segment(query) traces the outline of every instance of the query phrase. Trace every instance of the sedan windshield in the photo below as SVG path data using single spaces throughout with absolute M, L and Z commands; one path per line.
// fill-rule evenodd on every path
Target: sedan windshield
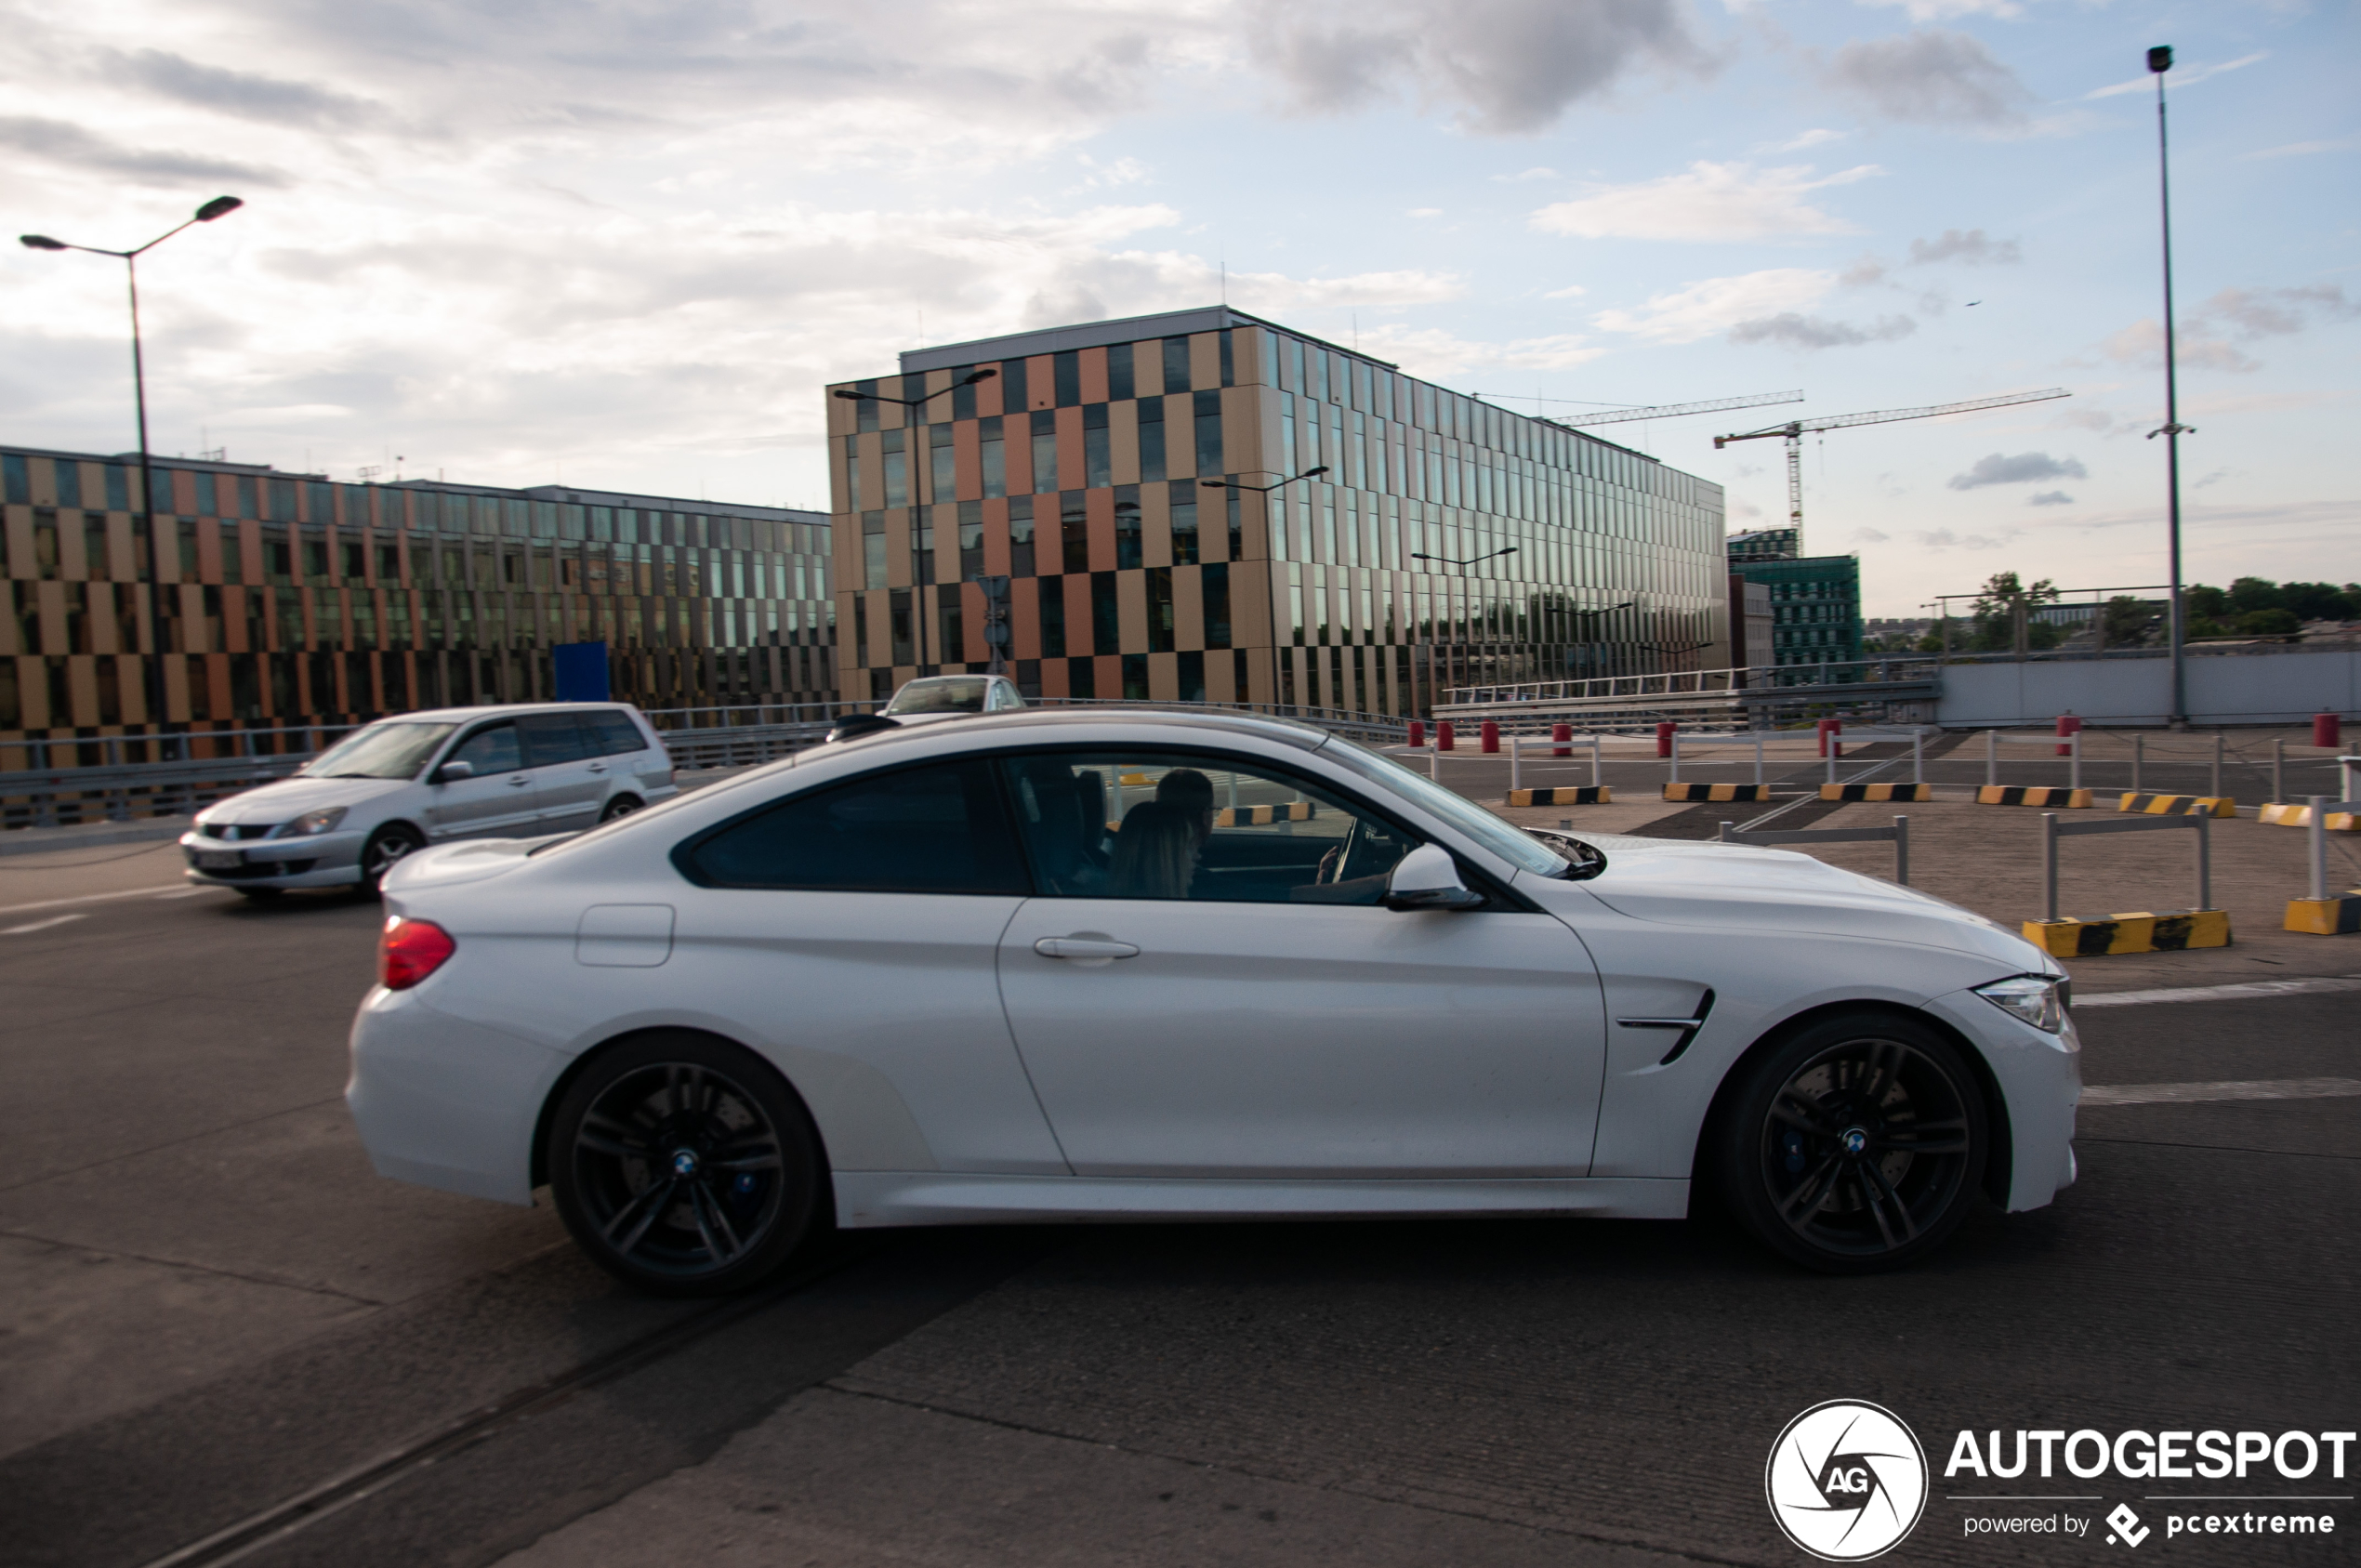
M 942 678 L 910 681 L 897 693 L 883 711 L 889 715 L 951 713 L 983 713 L 990 682 L 983 679 Z
M 1339 735 L 1333 735 L 1319 752 L 1407 797 L 1519 868 L 1553 878 L 1564 876 L 1570 863 L 1551 848 L 1392 758 L 1363 746 Z
M 367 726 L 319 755 L 300 771 L 307 777 L 402 779 L 414 777 L 444 739 L 456 729 L 455 723 L 392 721 Z

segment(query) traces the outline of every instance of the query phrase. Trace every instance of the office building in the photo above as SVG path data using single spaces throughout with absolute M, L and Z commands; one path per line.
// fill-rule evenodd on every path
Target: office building
M 152 606 L 161 609 L 165 729 L 200 731 L 354 722 L 389 712 L 442 705 L 536 700 L 554 695 L 552 651 L 559 644 L 604 643 L 613 696 L 655 709 L 817 701 L 836 693 L 828 518 L 819 513 L 552 486 L 518 490 L 424 481 L 353 485 L 254 465 L 158 458 L 154 546 L 139 528 L 137 457 L 0 448 L 9 614 L 0 618 L 0 740 L 143 733 L 155 722 L 151 701 Z
M 1800 529 L 1792 525 L 1743 532 L 1728 535 L 1725 544 L 1728 559 L 1732 562 L 1797 559 L 1800 554 Z
M 1212 308 L 1040 331 L 904 353 L 899 375 L 838 384 L 827 400 L 845 695 L 883 695 L 918 672 L 985 668 L 991 655 L 979 576 L 1009 576 L 1008 661 L 1020 688 L 1038 696 L 1254 702 L 1396 715 L 1425 712 L 1452 686 L 1716 665 L 1728 640 L 1721 489 L 1622 446 L 1413 379 L 1388 363 L 1230 310 Z M 912 414 L 886 399 L 926 399 Z
M 1728 561 L 1731 576 L 1768 588 L 1771 615 L 1771 664 L 1774 666 L 1841 665 L 1861 659 L 1863 625 L 1860 610 L 1859 560 L 1855 556 L 1787 557 L 1740 554 L 1734 550 Z M 1857 679 L 1857 670 L 1838 673 L 1838 679 Z

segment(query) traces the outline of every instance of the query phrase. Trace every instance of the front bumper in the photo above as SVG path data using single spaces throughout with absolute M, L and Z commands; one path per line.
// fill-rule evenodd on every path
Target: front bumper
M 356 832 L 336 832 L 286 839 L 221 840 L 193 831 L 178 840 L 188 862 L 187 879 L 196 885 L 230 888 L 268 887 L 281 889 L 328 888 L 355 885 L 362 880 L 360 857 L 366 835 Z
M 1969 989 L 1931 999 L 1925 1006 L 1977 1045 L 2004 1099 L 2009 1121 L 2011 1162 L 2006 1209 L 2012 1212 L 2044 1206 L 2076 1179 L 2077 1168 L 2072 1144 L 2080 1089 L 2079 1043 L 2069 1009 L 2062 1034 L 2052 1036 L 2015 1018 Z

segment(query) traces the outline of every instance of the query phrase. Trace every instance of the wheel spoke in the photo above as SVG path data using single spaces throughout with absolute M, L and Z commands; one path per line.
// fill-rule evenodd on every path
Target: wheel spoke
M 1834 1137 L 1835 1126 L 1822 1108 L 1790 1086 L 1782 1089 L 1771 1107 L 1770 1114 L 1775 1119 L 1825 1137 Z
M 1866 1179 L 1893 1209 L 1906 1241 L 1915 1239 L 1918 1233 L 1918 1226 L 1904 1200 L 1875 1161 L 1864 1160 L 1861 1165 Z M 1880 1222 L 1880 1230 L 1888 1235 L 1889 1245 L 1893 1245 L 1891 1232 L 1881 1217 Z
M 1868 1064 L 1873 1076 L 1862 1100 L 1864 1109 L 1873 1110 L 1882 1102 L 1892 1085 L 1901 1054 L 1900 1048 L 1888 1041 L 1877 1041 L 1870 1044 Z
M 649 1146 L 642 1131 L 594 1111 L 584 1117 L 576 1140 L 577 1144 L 602 1153 L 627 1158 L 646 1158 L 649 1153 Z
M 690 1201 L 701 1239 L 717 1264 L 727 1263 L 743 1250 L 743 1245 L 719 1203 L 714 1200 L 702 1182 L 690 1184 Z M 716 1244 L 714 1232 L 717 1228 L 727 1245 L 727 1252 Z
M 1823 1207 L 1833 1194 L 1837 1185 L 1839 1158 L 1831 1153 L 1781 1204 L 1781 1216 L 1791 1225 L 1799 1227 Z
M 783 1163 L 775 1144 L 767 1138 L 753 1140 L 744 1140 L 719 1149 L 707 1163 L 708 1168 L 731 1171 L 750 1171 L 780 1168 Z
M 604 1226 L 604 1233 L 618 1251 L 627 1254 L 632 1251 L 659 1217 L 679 1186 L 678 1179 L 668 1179 L 661 1183 L 652 1183 L 639 1193 Z M 638 1217 L 627 1234 L 617 1239 L 613 1233 L 636 1210 Z
M 1903 1124 L 1887 1128 L 1873 1140 L 1872 1148 L 1918 1154 L 1964 1154 L 1970 1151 L 1964 1117 L 1942 1120 Z

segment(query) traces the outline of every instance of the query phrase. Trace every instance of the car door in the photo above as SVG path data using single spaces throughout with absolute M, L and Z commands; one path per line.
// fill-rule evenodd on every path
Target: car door
M 442 758 L 437 771 L 454 762 L 466 762 L 474 771 L 471 777 L 430 784 L 425 824 L 432 839 L 506 835 L 527 836 L 538 831 L 539 806 L 531 773 L 525 769 L 515 722 L 503 718 L 476 726 Z
M 517 720 L 526 768 L 533 777 L 541 832 L 577 831 L 594 824 L 608 791 L 608 765 L 600 754 L 599 734 L 585 722 L 586 715 L 566 711 L 520 715 Z
M 672 958 L 681 989 L 721 1015 L 736 1014 L 786 1052 L 798 1047 L 826 1054 L 835 1099 L 860 1098 L 867 1074 L 879 1074 L 891 1092 L 867 1097 L 880 1126 L 905 1106 L 937 1166 L 953 1171 L 1063 1176 L 1068 1170 L 1023 1073 L 999 1000 L 996 970 L 998 938 L 1027 891 L 1022 863 L 988 762 L 953 761 L 889 769 L 798 792 L 744 813 L 682 844 L 671 857 L 681 873 Z
M 1386 875 L 1417 836 L 1340 793 L 1253 759 L 1074 751 L 1008 758 L 1002 765 L 1038 889 L 1017 912 L 1000 943 L 1000 987 L 1021 1055 L 1062 1147 L 1076 1174 L 1170 1177 L 1457 1178 L 1586 1175 L 1593 1145 L 1603 1070 L 1603 1019 L 1598 978 L 1579 941 L 1558 920 L 1512 907 L 1395 914 L 1379 904 Z

